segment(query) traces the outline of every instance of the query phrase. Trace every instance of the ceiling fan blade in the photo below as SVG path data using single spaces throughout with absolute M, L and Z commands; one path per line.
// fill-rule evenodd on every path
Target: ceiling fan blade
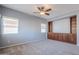
M 51 15 L 49 13 L 45 13 L 45 15 Z
M 52 10 L 51 7 L 50 9 L 48 9 L 44 12 L 48 12 Z
M 43 11 L 44 7 L 44 6 L 42 6 L 41 8 Z
M 44 8 L 46 7 L 41 6 L 43 7 L 38 7 L 36 8 L 40 11 L 44 11 Z
M 41 8 L 39 7 L 36 8 L 41 11 Z

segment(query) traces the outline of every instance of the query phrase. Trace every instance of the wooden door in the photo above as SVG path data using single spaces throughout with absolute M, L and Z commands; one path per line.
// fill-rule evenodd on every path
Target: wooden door
M 52 32 L 52 24 L 53 26 L 52 22 L 53 24 L 52 20 L 51 22 L 48 22 L 48 32 Z
M 72 16 L 71 18 L 70 16 L 70 31 L 71 35 L 70 33 L 71 38 L 70 36 L 71 42 L 76 44 L 76 39 L 77 35 L 76 37 L 77 31 L 76 33 L 77 29 L 77 21 L 76 16 Z

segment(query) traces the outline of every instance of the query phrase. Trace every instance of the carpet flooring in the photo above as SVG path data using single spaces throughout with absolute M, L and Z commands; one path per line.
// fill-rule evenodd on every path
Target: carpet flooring
M 57 41 L 51 40 L 40 40 L 42 41 L 33 42 L 20 45 L 10 47 L 6 48 L 0 49 L 0 55 L 79 55 L 79 47 L 75 45 L 67 43 Z

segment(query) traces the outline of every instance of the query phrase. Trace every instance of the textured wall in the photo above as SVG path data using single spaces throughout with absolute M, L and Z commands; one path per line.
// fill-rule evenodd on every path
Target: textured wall
M 7 8 L 4 7 L 2 8 L 2 16 L 12 17 L 12 18 L 15 18 L 19 20 L 19 27 L 18 28 L 19 28 L 19 33 L 18 34 L 2 34 L 2 39 L 3 40 L 2 43 L 3 43 L 3 45 L 0 45 L 1 47 L 4 47 L 4 46 L 10 46 L 10 45 L 14 45 L 14 44 L 20 44 L 20 43 L 24 43 L 25 42 L 27 43 L 27 42 L 33 42 L 33 41 L 42 40 L 46 39 L 47 37 L 46 37 L 46 33 L 41 33 L 41 23 L 45 23 L 47 25 L 47 21 L 46 20 L 38 17 L 33 16 L 23 13 Z M 3 28 L 3 27 L 0 27 Z M 1 40 L 1 39 L 0 39 Z M 1 42 L 1 41 L 0 42 Z

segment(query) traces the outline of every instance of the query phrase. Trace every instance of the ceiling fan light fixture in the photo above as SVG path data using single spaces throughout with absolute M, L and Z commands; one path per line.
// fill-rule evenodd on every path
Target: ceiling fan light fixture
M 45 15 L 45 12 L 40 12 L 41 15 Z
M 46 16 L 50 15 L 49 12 L 53 9 L 48 5 L 43 5 L 45 6 L 40 6 L 36 7 L 38 11 L 33 13 L 39 13 L 41 15 L 48 15 Z

